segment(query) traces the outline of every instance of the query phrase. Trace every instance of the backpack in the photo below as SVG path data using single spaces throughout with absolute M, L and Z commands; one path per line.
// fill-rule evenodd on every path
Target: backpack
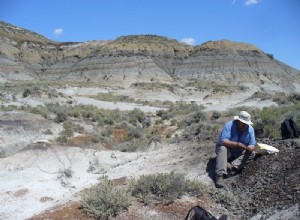
M 227 215 L 223 215 L 218 219 L 213 216 L 207 211 L 203 208 L 201 206 L 197 205 L 197 206 L 192 207 L 189 211 L 185 219 L 186 220 L 227 220 Z
M 281 124 L 281 133 L 282 139 L 299 138 L 299 134 L 297 125 L 296 124 L 293 119 L 285 119 Z

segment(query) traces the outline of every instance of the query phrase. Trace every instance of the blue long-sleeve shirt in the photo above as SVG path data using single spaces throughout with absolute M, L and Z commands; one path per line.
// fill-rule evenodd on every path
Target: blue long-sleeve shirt
M 229 121 L 225 124 L 223 129 L 221 133 L 220 134 L 216 147 L 218 147 L 222 145 L 222 141 L 225 140 L 233 141 L 236 142 L 240 142 L 244 144 L 246 146 L 252 145 L 255 146 L 256 144 L 254 129 L 251 125 L 248 125 L 248 126 L 240 136 L 238 134 L 238 125 L 237 120 L 232 120 L 234 121 Z

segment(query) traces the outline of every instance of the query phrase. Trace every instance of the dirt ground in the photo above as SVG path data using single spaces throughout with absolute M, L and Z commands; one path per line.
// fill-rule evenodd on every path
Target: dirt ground
M 134 199 L 128 211 L 112 219 L 118 220 L 122 219 L 131 220 L 142 219 L 140 220 L 151 219 L 179 220 L 184 219 L 189 209 L 195 205 L 200 205 L 217 217 L 223 214 L 227 214 L 230 219 L 235 220 L 250 219 L 254 220 L 271 219 L 286 219 L 295 220 L 300 218 L 300 211 L 299 207 L 300 197 L 300 162 L 299 158 L 300 154 L 300 139 L 286 140 L 271 140 L 263 139 L 262 142 L 273 146 L 280 150 L 277 154 L 259 156 L 253 161 L 239 174 L 226 179 L 227 190 L 233 193 L 235 200 L 235 205 L 231 207 L 223 207 L 213 199 L 213 195 L 219 189 L 212 190 L 212 192 L 204 195 L 199 198 L 185 198 L 177 200 L 173 203 L 168 205 L 154 204 L 145 205 Z M 87 219 L 94 219 L 86 214 L 79 203 L 68 203 L 63 206 L 45 212 L 32 218 L 32 220 L 51 219 L 76 219 L 80 220 Z M 206 172 L 209 177 L 214 167 L 214 158 L 210 158 L 207 162 Z M 116 184 L 126 184 L 126 178 L 116 180 Z M 194 148 L 194 150 L 203 152 L 206 148 Z M 210 149 L 206 153 L 212 153 Z
M 266 155 L 259 157 L 254 161 L 248 165 L 246 169 L 239 175 L 228 180 L 228 185 L 231 190 L 238 199 L 238 205 L 231 211 L 241 213 L 241 219 L 247 219 L 254 216 L 261 217 L 260 219 L 300 219 L 300 212 L 299 208 L 300 196 L 300 139 L 294 139 L 292 140 L 262 140 L 263 142 L 279 149 L 279 153 L 275 155 Z

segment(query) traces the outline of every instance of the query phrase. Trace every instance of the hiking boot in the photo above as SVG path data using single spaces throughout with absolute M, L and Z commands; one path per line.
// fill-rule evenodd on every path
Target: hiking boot
M 215 184 L 217 188 L 221 188 L 225 187 L 225 184 L 223 176 L 218 176 L 217 175 Z

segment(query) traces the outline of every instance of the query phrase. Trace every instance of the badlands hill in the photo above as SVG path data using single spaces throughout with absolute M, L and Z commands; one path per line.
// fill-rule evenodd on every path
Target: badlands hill
M 113 219 L 144 220 L 182 220 L 193 205 L 199 204 L 217 217 L 226 214 L 233 220 L 286 219 L 297 220 L 300 215 L 299 163 L 300 139 L 278 140 L 281 119 L 291 115 L 300 122 L 299 104 L 300 98 L 300 71 L 288 66 L 253 45 L 225 40 L 208 42 L 198 46 L 190 46 L 162 36 L 148 35 L 123 36 L 109 41 L 69 42 L 54 42 L 38 34 L 0 21 L 0 219 L 93 219 L 84 212 L 79 202 L 80 193 L 99 181 L 99 177 L 106 175 L 118 185 L 124 187 L 128 186 L 129 182 L 143 175 L 174 172 L 183 173 L 187 179 L 200 181 L 207 187 L 207 191 L 197 198 L 189 196 L 177 199 L 171 204 L 150 203 L 146 205 L 133 198 L 129 210 Z M 267 155 L 259 157 L 239 175 L 226 179 L 227 189 L 216 189 L 214 185 L 215 141 L 224 123 L 245 108 L 252 114 L 258 141 L 274 146 L 280 150 L 278 155 Z
M 0 49 L 1 63 L 0 67 L 1 81 L 20 80 L 54 80 L 91 81 L 101 83 L 102 85 L 117 86 L 121 88 L 127 88 L 136 83 L 146 83 L 157 82 L 171 84 L 179 84 L 184 87 L 195 84 L 196 80 L 202 84 L 208 82 L 225 83 L 234 86 L 254 86 L 258 91 L 271 92 L 277 91 L 290 92 L 300 92 L 300 72 L 275 59 L 273 55 L 265 53 L 258 48 L 249 44 L 233 42 L 227 40 L 215 41 L 210 41 L 198 46 L 190 46 L 168 38 L 154 35 L 139 35 L 125 36 L 109 41 L 94 41 L 79 43 L 67 42 L 61 43 L 52 41 L 35 33 L 1 22 L 0 27 Z

